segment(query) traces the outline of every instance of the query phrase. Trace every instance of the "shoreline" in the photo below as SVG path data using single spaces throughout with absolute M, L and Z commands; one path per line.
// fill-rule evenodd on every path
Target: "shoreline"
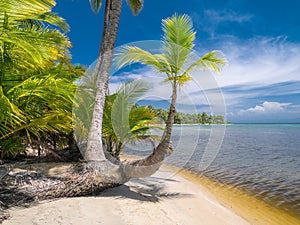
M 193 225 L 203 224 L 208 225 L 230 225 L 234 224 L 243 225 L 251 225 L 248 222 L 229 209 L 223 206 L 212 196 L 200 186 L 178 174 L 175 174 L 163 167 L 152 176 L 144 179 L 133 179 L 125 184 L 114 188 L 107 189 L 98 195 L 93 197 L 65 198 L 31 204 L 29 208 L 23 207 L 17 207 L 9 210 L 11 217 L 3 222 L 3 225 L 7 225 L 54 224 L 71 224 L 75 225 L 84 224 L 88 221 L 91 225 L 95 224 L 142 225 L 172 225 L 176 224 Z
M 162 168 L 179 175 L 191 181 L 196 184 L 205 189 L 210 197 L 214 198 L 221 204 L 227 208 L 234 211 L 235 213 L 243 218 L 252 224 L 257 225 L 281 225 L 283 224 L 300 225 L 300 219 L 289 213 L 281 209 L 275 207 L 266 202 L 261 199 L 249 194 L 245 191 L 229 185 L 221 183 L 213 179 L 193 172 L 186 169 L 167 164 L 163 164 Z M 122 156 L 126 159 L 138 159 L 138 156 L 130 155 L 125 155 Z
M 221 204 L 227 208 L 233 211 L 244 219 L 252 224 L 257 225 L 281 225 L 283 224 L 300 225 L 300 220 L 288 213 L 267 203 L 264 201 L 247 193 L 244 191 L 226 184 L 223 184 L 205 176 L 201 176 L 185 169 L 180 169 L 176 167 L 169 165 L 164 164 L 163 168 L 172 171 L 177 171 L 176 173 L 202 187 L 211 195 Z
M 114 202 L 118 205 L 119 209 L 128 217 L 128 224 L 144 224 L 138 217 L 145 216 L 151 218 L 154 216 L 147 211 L 153 211 L 157 207 L 161 210 L 155 213 L 165 212 L 171 218 L 175 217 L 176 220 L 166 224 L 181 221 L 179 224 L 197 224 L 197 220 L 203 221 L 205 218 L 209 218 L 204 224 L 222 225 L 227 223 L 230 217 L 231 224 L 278 225 L 285 224 L 300 225 L 300 220 L 277 208 L 273 207 L 267 203 L 238 189 L 213 180 L 204 176 L 200 176 L 196 173 L 167 164 L 163 164 L 160 170 L 151 177 L 143 179 L 134 179 L 126 184 L 116 188 L 111 188 L 106 190 L 98 196 L 94 197 L 70 198 L 66 198 L 48 201 L 44 201 L 29 205 L 29 208 L 19 207 L 8 210 L 11 215 L 10 219 L 4 221 L 3 224 L 32 224 L 35 220 L 35 224 L 69 224 L 69 220 L 73 221 L 71 224 L 81 224 L 76 219 L 78 212 L 73 215 L 71 220 L 69 214 L 76 210 L 93 211 L 93 207 L 103 208 L 102 201 L 106 204 L 111 204 L 110 207 L 115 207 Z M 139 212 L 134 206 L 141 203 L 140 207 L 146 207 L 148 210 L 142 210 L 142 214 L 137 213 L 133 220 L 137 223 L 130 223 L 131 215 L 127 214 L 127 205 Z M 42 167 L 51 174 L 55 174 L 63 172 L 69 165 L 59 165 L 51 169 Z M 89 214 L 90 217 L 99 221 L 103 219 L 109 222 L 104 224 L 115 224 L 105 218 L 99 219 L 95 210 L 95 215 Z M 138 156 L 128 155 L 121 155 L 122 160 L 126 159 L 131 160 L 139 158 Z M 83 206 L 79 209 L 75 208 L 77 203 Z M 43 215 L 48 209 L 49 206 L 51 213 Z M 23 221 L 24 217 L 28 217 L 28 221 Z M 176 204 L 179 211 L 175 208 L 171 209 Z M 59 213 L 59 219 L 52 219 L 58 215 Z M 164 224 L 158 220 L 156 224 Z M 88 219 L 83 215 L 81 219 Z M 185 220 L 190 221 L 190 223 L 185 223 Z M 68 206 L 69 212 L 64 206 Z M 45 218 L 43 223 L 41 217 Z M 109 199 L 112 202 L 105 202 Z M 199 215 L 200 211 L 204 213 Z

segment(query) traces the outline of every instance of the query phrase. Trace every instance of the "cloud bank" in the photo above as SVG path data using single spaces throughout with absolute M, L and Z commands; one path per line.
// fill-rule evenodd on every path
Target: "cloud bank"
M 193 80 L 180 89 L 179 94 L 178 103 L 180 106 L 179 111 L 189 112 L 193 113 L 203 111 L 231 115 L 230 119 L 234 121 L 237 117 L 239 121 L 247 121 L 247 117 L 248 113 L 257 114 L 261 113 L 272 112 L 273 119 L 278 115 L 275 113 L 284 112 L 293 106 L 293 119 L 298 120 L 297 112 L 300 113 L 299 108 L 294 106 L 300 105 L 300 43 L 295 43 L 289 42 L 287 38 L 283 36 L 275 37 L 256 37 L 246 40 L 242 40 L 232 36 L 223 36 L 211 42 L 203 43 L 197 39 L 196 44 L 197 54 L 199 57 L 208 52 L 215 49 L 222 50 L 230 64 L 223 70 L 221 75 L 205 72 L 200 70 L 196 70 L 191 73 Z M 153 101 L 170 100 L 171 89 L 168 83 L 163 83 L 164 75 L 155 73 L 150 67 L 140 67 L 137 69 L 131 69 L 112 77 L 111 82 L 111 88 L 116 89 L 124 80 L 137 79 L 144 79 L 150 83 L 151 89 L 144 98 L 149 101 Z M 233 21 L 234 13 L 230 14 L 222 13 L 215 20 L 222 21 L 226 20 Z M 239 17 L 235 21 L 241 23 L 251 19 L 251 15 Z M 211 15 L 216 12 L 208 11 Z
M 240 110 L 240 114 L 251 113 L 276 113 L 282 111 L 284 111 L 287 107 L 291 105 L 291 103 L 286 103 L 274 102 L 270 102 L 266 101 L 260 105 L 256 105 L 255 107 L 252 107 L 248 109 L 244 110 Z

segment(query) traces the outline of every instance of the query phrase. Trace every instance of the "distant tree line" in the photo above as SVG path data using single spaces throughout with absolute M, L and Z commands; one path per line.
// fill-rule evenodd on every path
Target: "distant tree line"
M 174 121 L 175 124 L 223 124 L 228 123 L 230 122 L 226 122 L 223 115 L 209 115 L 205 112 L 204 112 L 200 114 L 190 114 L 179 112 L 175 112 L 175 116 Z M 166 122 L 168 113 L 168 110 L 166 110 L 159 108 L 155 108 L 149 104 L 148 108 L 153 111 L 158 119 L 164 122 Z

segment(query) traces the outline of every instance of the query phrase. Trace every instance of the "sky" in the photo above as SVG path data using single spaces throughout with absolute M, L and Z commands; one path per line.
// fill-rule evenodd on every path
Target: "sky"
M 212 50 L 221 50 L 229 63 L 220 74 L 216 74 L 197 70 L 192 73 L 194 80 L 180 89 L 177 110 L 188 113 L 200 113 L 204 111 L 210 114 L 222 114 L 226 116 L 227 120 L 236 123 L 300 123 L 300 14 L 298 10 L 300 6 L 300 1 L 296 0 L 275 1 L 267 0 L 191 0 L 187 1 L 177 0 L 145 0 L 143 9 L 138 16 L 133 16 L 128 6 L 124 0 L 116 47 L 127 44 L 140 46 L 149 50 L 157 47 L 162 36 L 161 20 L 171 16 L 175 13 L 187 14 L 191 17 L 196 33 L 195 49 L 198 57 Z M 73 44 L 71 51 L 73 64 L 91 65 L 97 56 L 101 39 L 103 16 L 103 7 L 98 16 L 91 11 L 88 0 L 57 0 L 57 6 L 53 9 L 57 14 L 66 19 L 71 28 L 68 34 Z M 164 77 L 156 73 L 149 67 L 135 65 L 111 75 L 111 90 L 118 88 L 121 82 L 131 79 L 146 79 L 150 84 L 150 89 L 140 102 L 142 104 L 151 104 L 157 107 L 166 108 L 170 97 L 170 86 L 162 81 Z

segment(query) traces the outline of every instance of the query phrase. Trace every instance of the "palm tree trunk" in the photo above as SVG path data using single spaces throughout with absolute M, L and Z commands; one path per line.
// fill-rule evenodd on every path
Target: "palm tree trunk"
M 131 162 L 127 164 L 123 165 L 124 174 L 128 177 L 146 177 L 151 175 L 157 171 L 160 167 L 162 163 L 166 156 L 171 144 L 171 137 L 173 125 L 174 123 L 175 109 L 177 97 L 177 84 L 175 80 L 172 84 L 172 91 L 171 102 L 164 132 L 161 140 L 157 147 L 154 149 L 152 154 L 145 158 Z
M 106 3 L 104 26 L 100 51 L 98 59 L 96 66 L 95 73 L 98 77 L 96 94 L 95 103 L 91 125 L 88 140 L 87 148 L 84 155 L 86 161 L 107 161 L 103 150 L 102 139 L 102 131 L 103 111 L 105 102 L 105 98 L 108 88 L 108 84 L 113 55 L 114 45 L 115 45 L 118 29 L 122 4 L 122 0 L 107 0 Z
M 133 177 L 146 177 L 151 175 L 157 171 L 165 158 L 170 145 L 172 129 L 174 122 L 175 108 L 177 96 L 177 84 L 175 80 L 173 83 L 172 94 L 172 98 L 165 130 L 162 138 L 158 146 L 154 149 L 153 153 L 144 159 L 139 160 L 129 163 L 122 163 L 116 160 L 115 164 L 106 159 L 103 148 L 102 137 L 102 131 L 103 111 L 105 103 L 105 99 L 108 88 L 108 84 L 113 55 L 113 52 L 119 24 L 122 4 L 122 0 L 107 0 L 106 3 L 104 24 L 104 28 L 102 36 L 102 41 L 99 55 L 95 71 L 98 78 L 94 110 L 89 135 L 87 148 L 84 155 L 87 162 L 86 166 L 86 170 L 90 170 L 97 171 L 98 174 L 107 176 L 113 179 L 113 182 L 119 183 L 123 183 Z

